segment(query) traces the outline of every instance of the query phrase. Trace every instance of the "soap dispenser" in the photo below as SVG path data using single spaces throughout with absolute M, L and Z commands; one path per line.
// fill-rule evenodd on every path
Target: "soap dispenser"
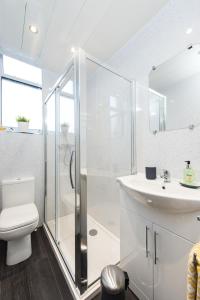
M 190 161 L 185 161 L 186 163 L 186 168 L 184 170 L 183 179 L 183 183 L 189 185 L 190 185 L 194 184 L 195 180 L 195 173 L 193 169 L 191 167 Z

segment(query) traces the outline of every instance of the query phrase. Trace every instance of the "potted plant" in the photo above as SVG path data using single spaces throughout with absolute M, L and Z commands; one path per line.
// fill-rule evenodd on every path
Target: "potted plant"
M 29 122 L 30 120 L 23 116 L 18 116 L 16 119 L 16 120 L 18 124 L 18 128 L 19 132 L 27 132 L 29 127 Z

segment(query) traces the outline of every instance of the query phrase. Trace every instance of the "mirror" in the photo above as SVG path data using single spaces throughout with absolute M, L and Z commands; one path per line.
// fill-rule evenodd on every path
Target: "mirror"
M 160 65 L 152 68 L 149 77 L 149 117 L 150 131 L 156 133 L 159 131 L 174 130 L 186 128 L 192 129 L 196 126 L 200 124 L 200 44 L 196 44 L 187 48 L 186 50 Z

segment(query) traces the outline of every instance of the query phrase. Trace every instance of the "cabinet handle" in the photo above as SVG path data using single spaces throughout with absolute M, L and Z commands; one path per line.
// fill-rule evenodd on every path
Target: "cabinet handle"
M 156 266 L 157 262 L 157 258 L 158 260 L 157 255 L 157 237 L 158 233 L 156 232 L 154 232 L 154 263 Z
M 149 255 L 148 244 L 148 234 L 149 228 L 150 227 L 146 226 L 146 255 L 147 259 Z

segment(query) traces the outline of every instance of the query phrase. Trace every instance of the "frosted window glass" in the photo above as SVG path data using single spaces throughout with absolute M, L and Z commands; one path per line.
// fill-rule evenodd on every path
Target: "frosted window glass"
M 24 116 L 30 120 L 29 127 L 31 129 L 42 129 L 42 93 L 41 89 L 36 88 L 23 84 L 17 83 L 13 81 L 5 79 L 2 79 L 2 125 L 9 127 L 17 127 L 16 116 Z
M 5 74 L 19 78 L 36 83 L 41 84 L 42 82 L 42 76 L 41 69 L 38 68 L 20 61 L 7 56 L 3 56 L 3 62 L 4 74 Z
M 62 96 L 60 98 L 60 123 L 63 124 L 68 124 L 69 126 L 69 132 L 74 133 L 74 101 L 73 99 Z

